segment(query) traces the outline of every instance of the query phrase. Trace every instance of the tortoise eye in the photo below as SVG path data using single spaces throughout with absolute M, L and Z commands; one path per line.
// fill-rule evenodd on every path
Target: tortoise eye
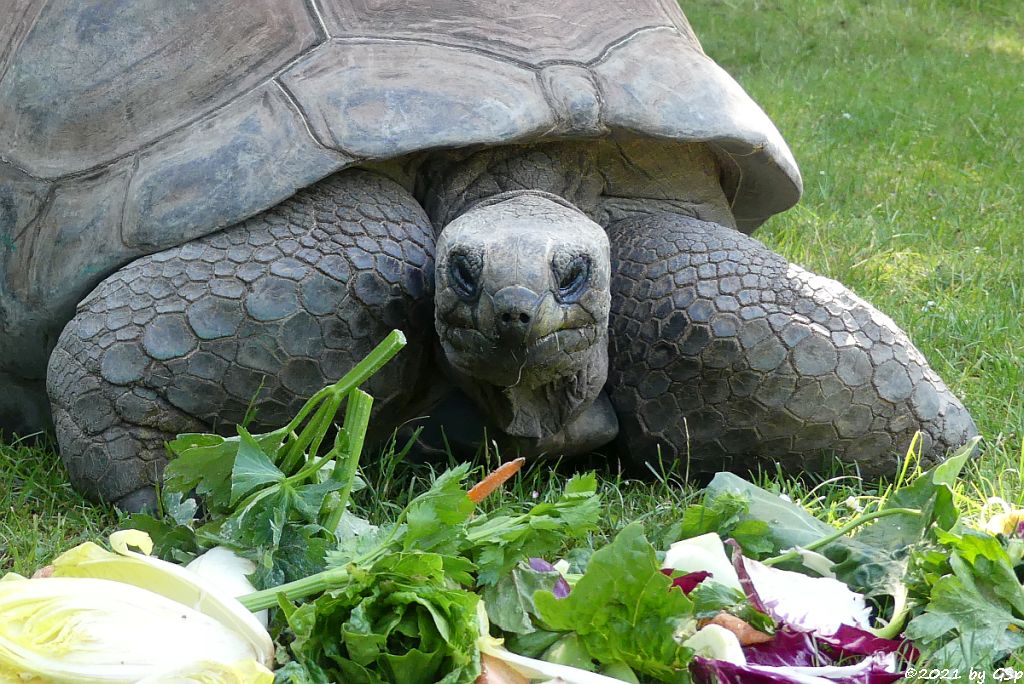
M 456 254 L 451 258 L 449 266 L 449 273 L 452 287 L 460 298 L 467 299 L 472 299 L 476 297 L 479 287 L 478 276 L 480 269 L 467 254 Z
M 576 256 L 571 259 L 558 276 L 558 298 L 564 303 L 571 303 L 577 301 L 585 289 L 589 279 L 590 271 L 590 260 L 584 256 Z

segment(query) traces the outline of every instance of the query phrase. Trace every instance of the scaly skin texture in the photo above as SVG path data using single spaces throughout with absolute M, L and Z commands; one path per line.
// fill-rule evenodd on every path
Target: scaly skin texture
M 605 227 L 622 218 L 665 211 L 695 216 L 729 226 L 736 226 L 722 187 L 723 172 L 718 161 L 705 145 L 623 138 L 614 140 L 571 141 L 487 149 L 470 155 L 460 150 L 436 155 L 421 169 L 419 197 L 438 231 L 477 203 L 505 192 L 539 190 L 559 196 L 593 220 Z
M 609 389 L 620 420 L 623 441 L 634 458 L 654 458 L 659 444 L 667 460 L 691 458 L 691 472 L 755 468 L 757 458 L 769 469 L 775 459 L 789 472 L 820 470 L 829 451 L 856 465 L 865 476 L 892 473 L 916 430 L 923 430 L 926 463 L 943 456 L 948 449 L 962 444 L 977 431 L 968 413 L 893 321 L 835 281 L 811 273 L 774 254 L 761 243 L 732 229 L 687 217 L 663 214 L 620 221 L 609 227 L 613 258 Z
M 411 340 L 407 350 L 370 380 L 369 389 L 376 398 L 374 425 L 396 425 L 428 358 L 431 345 L 434 239 L 428 218 L 408 192 L 392 181 L 366 171 L 345 171 L 300 193 L 272 209 L 220 233 L 137 260 L 104 281 L 80 306 L 77 314 L 63 332 L 49 363 L 49 390 L 61 452 L 77 489 L 136 509 L 152 496 L 148 489 L 165 461 L 163 442 L 178 433 L 230 427 L 241 421 L 254 397 L 258 411 L 253 429 L 282 426 L 314 391 L 340 377 L 393 328 L 403 329 Z
M 891 473 L 917 430 L 924 432 L 923 454 L 930 463 L 976 433 L 971 418 L 896 324 L 838 283 L 802 270 L 735 229 L 721 185 L 723 176 L 717 160 L 703 146 L 675 145 L 670 150 L 634 140 L 603 141 L 592 144 L 564 143 L 484 151 L 428 165 L 426 205 L 437 225 L 464 222 L 475 214 L 474 203 L 494 194 L 532 188 L 560 195 L 607 229 L 612 251 L 612 284 L 609 332 L 610 366 L 606 385 L 619 425 L 605 421 L 600 433 L 607 437 L 619 429 L 619 448 L 629 460 L 684 459 L 690 456 L 689 472 L 748 469 L 778 461 L 790 472 L 822 470 L 832 453 L 856 465 L 864 475 Z M 475 351 L 445 350 L 449 357 L 471 354 L 482 367 L 513 350 L 495 344 Z M 577 441 L 558 438 L 556 424 L 543 435 L 550 445 Z M 438 278 L 438 302 L 447 301 L 448 282 Z M 441 238 L 438 261 L 446 261 L 447 241 Z
M 347 170 L 306 189 L 272 209 L 216 234 L 135 261 L 105 280 L 83 301 L 51 356 L 48 387 L 62 455 L 79 490 L 134 510 L 152 502 L 152 484 L 164 463 L 163 441 L 181 432 L 232 428 L 255 398 L 255 429 L 283 425 L 314 390 L 336 379 L 396 326 L 411 338 L 407 349 L 370 381 L 378 436 L 387 434 L 437 396 L 426 390 L 442 372 L 473 401 L 475 414 L 452 402 L 453 413 L 506 432 L 504 443 L 525 453 L 580 453 L 616 439 L 629 460 L 686 459 L 689 472 L 750 469 L 779 462 L 788 472 L 819 471 L 832 452 L 869 475 L 892 472 L 916 429 L 925 432 L 925 460 L 937 459 L 975 433 L 970 417 L 895 323 L 837 283 L 801 270 L 734 228 L 717 159 L 705 146 L 619 139 L 440 153 L 386 169 L 414 187 L 427 212 L 403 186 L 374 171 Z M 437 295 L 434 291 L 435 230 L 437 238 Z
M 607 376 L 607 326 L 609 306 L 609 246 L 604 230 L 562 199 L 547 193 L 523 191 L 502 194 L 478 204 L 443 229 L 438 241 L 437 294 L 435 298 L 435 324 L 448 376 L 507 434 L 533 440 L 545 440 L 582 415 L 598 396 Z

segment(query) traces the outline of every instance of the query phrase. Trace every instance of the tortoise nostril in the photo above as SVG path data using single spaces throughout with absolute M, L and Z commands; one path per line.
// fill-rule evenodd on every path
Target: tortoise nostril
M 521 286 L 516 285 L 504 287 L 492 296 L 494 311 L 493 316 L 494 332 L 505 341 L 517 345 L 522 343 L 531 332 L 541 300 L 540 296 L 531 290 Z
M 509 312 L 506 312 L 501 314 L 500 318 L 503 324 L 510 324 L 516 321 L 523 324 L 528 324 L 532 318 L 528 313 L 522 312 L 518 313 L 517 315 Z

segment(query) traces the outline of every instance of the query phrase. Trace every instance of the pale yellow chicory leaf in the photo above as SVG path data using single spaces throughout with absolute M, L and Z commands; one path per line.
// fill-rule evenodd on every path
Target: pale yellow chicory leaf
M 1010 536 L 1017 532 L 1020 529 L 1024 529 L 1024 510 L 1020 509 L 1014 509 L 993 516 L 987 520 L 984 526 L 984 530 L 993 536 L 999 534 Z
M 208 616 L 245 638 L 251 645 L 256 659 L 264 665 L 272 663 L 274 655 L 273 642 L 265 628 L 255 616 L 232 596 L 219 589 L 216 584 L 180 566 L 147 555 L 152 549 L 152 541 L 146 533 L 135 530 L 125 530 L 111 534 L 110 543 L 115 552 L 110 552 L 91 542 L 84 543 L 62 554 L 53 562 L 53 577 L 104 579 L 135 586 L 156 593 Z M 143 553 L 132 552 L 129 546 L 141 549 Z
M 138 684 L 272 684 L 274 677 L 273 673 L 255 660 L 248 660 L 229 665 L 220 662 L 204 661 L 194 663 L 156 674 L 139 681 Z
M 151 675 L 188 662 L 211 660 L 230 663 L 247 660 L 263 660 L 266 656 L 249 636 L 229 628 L 219 620 L 159 594 L 132 585 L 105 579 L 54 577 L 0 582 L 0 682 L 133 683 Z

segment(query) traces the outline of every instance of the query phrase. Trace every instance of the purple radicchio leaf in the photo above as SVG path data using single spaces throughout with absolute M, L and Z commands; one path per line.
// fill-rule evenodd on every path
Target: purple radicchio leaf
M 833 682 L 837 684 L 891 684 L 901 679 L 904 674 L 894 671 L 893 657 L 880 655 L 867 658 L 853 665 L 813 667 L 773 667 L 753 664 L 737 665 L 726 661 L 714 660 L 697 656 L 692 660 L 689 668 L 694 684 L 820 684 L 824 682 Z
M 834 647 L 840 657 L 852 655 L 864 655 L 898 653 L 911 662 L 916 662 L 920 654 L 908 640 L 902 639 L 895 640 L 878 637 L 870 632 L 854 626 L 843 624 L 834 635 L 816 635 L 819 641 Z
M 725 541 L 726 545 L 732 548 L 732 564 L 739 578 L 740 584 L 743 590 L 751 604 L 755 609 L 762 613 L 769 614 L 769 611 L 761 600 L 756 590 L 744 563 L 744 559 L 740 545 L 732 538 Z
M 705 580 L 713 576 L 712 572 L 704 571 L 695 571 L 672 578 L 672 583 L 670 588 L 679 588 L 686 596 L 692 591 Z M 661 569 L 662 574 L 671 577 L 674 571 L 670 568 Z
M 558 572 L 557 568 L 555 568 L 553 564 L 542 558 L 536 557 L 532 557 L 527 560 L 530 568 L 538 572 Z
M 771 641 L 761 644 L 748 645 L 742 649 L 749 665 L 817 667 L 833 665 L 838 660 L 857 656 L 874 655 L 882 656 L 892 653 L 899 653 L 910 662 L 914 662 L 919 655 L 908 642 L 884 639 L 858 628 L 843 625 L 835 635 L 820 636 L 798 631 L 786 626 L 776 632 Z
M 795 666 L 812 667 L 833 665 L 834 661 L 826 654 L 821 652 L 817 642 L 811 634 L 793 630 L 784 626 L 774 634 L 772 640 L 761 644 L 748 645 L 742 648 L 748 664 L 770 666 Z
M 758 646 L 752 658 L 748 652 L 749 647 L 744 649 L 751 661 L 762 664 L 791 665 L 803 665 L 830 664 L 820 660 L 823 656 L 820 646 L 829 646 L 835 658 L 844 658 L 849 656 L 898 653 L 911 663 L 920 656 L 909 642 L 903 639 L 895 640 L 880 638 L 863 628 L 841 623 L 833 634 L 824 634 L 818 631 L 807 633 L 807 638 L 800 639 L 801 630 L 781 621 L 781 629 L 777 632 L 778 644 L 774 641 Z M 732 561 L 745 593 L 754 607 L 770 615 L 775 612 L 767 607 L 759 595 L 739 546 L 732 540 L 727 540 L 727 544 L 733 547 Z M 797 659 L 788 660 L 789 656 Z
M 557 573 L 558 577 L 552 589 L 552 593 L 557 599 L 561 599 L 565 598 L 570 594 L 571 588 L 567 581 L 552 564 L 544 559 L 536 557 L 531 557 L 528 561 L 530 568 L 537 572 L 550 573 Z

